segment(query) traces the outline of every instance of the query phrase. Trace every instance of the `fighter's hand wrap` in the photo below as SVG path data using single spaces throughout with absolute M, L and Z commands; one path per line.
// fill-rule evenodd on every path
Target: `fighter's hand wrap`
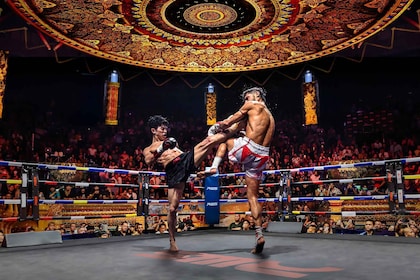
M 211 136 L 216 134 L 221 131 L 222 131 L 220 127 L 220 123 L 219 122 L 215 124 L 210 127 L 208 131 L 208 136 Z
M 177 142 L 175 138 L 171 137 L 168 138 L 162 142 L 162 144 L 157 148 L 156 153 L 159 154 L 163 153 L 166 150 L 175 148 L 177 146 Z

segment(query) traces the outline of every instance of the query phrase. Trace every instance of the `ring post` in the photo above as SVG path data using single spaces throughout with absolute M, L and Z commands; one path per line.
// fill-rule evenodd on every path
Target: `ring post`
M 401 162 L 397 162 L 399 163 L 395 163 L 395 172 L 396 178 L 397 194 L 399 214 L 405 214 L 406 211 L 404 199 L 404 195 L 403 176 L 403 171 Z
M 204 182 L 205 196 L 205 223 L 211 225 L 218 224 L 220 220 L 220 208 L 219 197 L 220 191 L 219 180 L 218 175 L 214 175 L 205 178 Z
M 28 202 L 27 204 L 28 192 L 28 188 L 27 190 L 28 184 L 28 170 L 26 166 L 22 166 L 22 183 L 20 187 L 20 200 L 19 219 L 21 221 L 23 221 L 27 219 L 27 208 Z
M 136 210 L 137 216 L 142 216 L 143 214 L 143 194 L 142 190 L 143 176 L 139 174 L 138 173 L 138 178 L 137 183 L 138 181 L 138 187 L 137 196 L 138 200 Z
M 389 195 L 388 198 L 389 207 L 389 211 L 392 213 L 396 211 L 396 208 L 394 199 L 395 187 L 393 179 L 394 167 L 393 163 L 386 163 L 386 182 Z
M 286 190 L 287 200 L 288 204 L 287 205 L 288 215 L 291 215 L 293 207 L 291 198 L 292 194 L 291 189 L 291 179 L 292 177 L 289 171 L 288 173 L 287 171 L 286 176 L 286 185 L 285 192 Z
M 150 176 L 146 175 L 143 182 L 142 188 L 143 198 L 142 197 L 143 204 L 142 211 L 145 218 L 149 215 L 149 177 Z
M 285 182 L 283 173 L 281 173 L 278 190 L 278 211 L 281 215 L 281 220 L 284 220 L 283 209 L 283 204 L 284 188 L 284 184 Z
M 33 203 L 32 208 L 33 218 L 36 221 L 40 220 L 39 219 L 39 183 L 38 170 L 34 168 L 33 170 L 32 168 L 32 183 Z

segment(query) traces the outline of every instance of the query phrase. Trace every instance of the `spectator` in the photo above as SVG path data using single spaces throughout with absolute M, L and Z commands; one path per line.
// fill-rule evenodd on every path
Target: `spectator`
M 309 227 L 307 229 L 306 233 L 312 234 L 317 233 L 317 224 L 315 222 L 311 222 L 309 225 Z
M 235 214 L 234 217 L 234 221 L 228 226 L 228 230 L 237 231 L 242 230 L 242 225 L 241 216 L 239 214 Z
M 344 195 L 349 196 L 358 195 L 359 193 L 357 189 L 353 184 L 354 183 L 348 183 L 345 188 L 344 193 Z
M 101 195 L 99 186 L 94 186 L 94 188 L 93 192 L 88 195 L 87 199 L 90 200 L 100 200 L 102 199 L 102 195 Z
M 76 223 L 72 223 L 70 224 L 69 233 L 72 234 L 78 234 L 77 224 Z
M 330 195 L 329 190 L 330 189 L 325 188 L 323 183 L 322 183 L 318 185 L 318 187 L 315 191 L 315 196 L 328 196 Z
M 356 229 L 355 224 L 353 220 L 354 219 L 348 219 L 346 223 L 345 222 L 345 226 L 344 228 L 348 230 L 354 230 Z
M 158 234 L 167 234 L 169 233 L 168 230 L 167 224 L 164 222 L 160 222 L 162 223 L 159 223 L 155 233 Z
M 76 198 L 76 194 L 74 190 L 73 186 L 69 185 L 66 185 L 64 189 L 60 191 L 60 197 L 63 199 L 68 200 L 72 200 Z
M 342 194 L 341 190 L 337 187 L 335 183 L 330 183 L 328 186 L 329 191 L 329 195 L 332 196 L 341 196 Z
M 250 222 L 246 219 L 245 218 L 242 222 L 242 229 L 243 231 L 247 231 L 250 230 Z
M 88 233 L 88 227 L 86 223 L 81 223 L 81 224 L 77 231 L 78 234 L 84 234 Z
M 250 230 L 255 230 L 255 226 L 256 226 L 255 222 L 252 216 L 248 216 L 248 218 L 250 225 Z
M 413 180 L 404 179 L 403 182 L 403 190 L 405 194 L 413 194 L 417 193 L 417 191 L 415 187 L 414 182 Z
M 52 231 L 57 230 L 55 222 L 49 222 L 47 228 L 46 226 L 45 231 Z
M 3 231 L 3 230 L 0 229 L 0 247 L 4 247 L 6 246 L 5 235 Z
M 312 222 L 313 222 L 310 215 L 305 215 L 305 217 L 302 221 L 301 233 L 306 233 Z
M 333 234 L 333 231 L 331 226 L 329 222 L 324 222 L 321 233 L 324 234 Z
M 374 235 L 374 221 L 371 219 L 367 219 L 365 222 L 364 227 L 364 231 L 359 235 Z
M 137 200 L 137 192 L 136 194 L 133 190 L 133 188 L 128 188 L 127 191 L 127 198 L 125 199 L 132 200 Z
M 186 228 L 188 231 L 195 230 L 195 227 L 191 218 L 189 217 L 188 216 L 185 220 L 185 224 Z
M 111 235 L 110 230 L 109 232 L 108 224 L 104 224 L 106 223 L 99 225 L 99 229 L 98 233 L 100 238 L 109 238 Z
M 129 223 L 126 221 L 125 221 L 121 223 L 118 229 L 115 233 L 114 235 L 117 236 L 128 236 L 132 235 L 132 233 L 129 227 Z
M 135 223 L 134 230 L 133 234 L 131 235 L 142 235 L 144 231 L 144 228 L 142 224 L 140 223 Z
M 55 200 L 57 200 L 61 198 L 60 191 L 59 189 L 54 186 L 50 186 L 48 194 L 48 199 Z
M 78 194 L 76 195 L 76 199 L 84 200 L 88 199 L 88 195 L 86 191 L 86 188 L 82 187 L 84 188 L 80 188 Z
M 419 236 L 416 236 L 415 231 L 410 227 L 408 226 L 402 229 L 402 233 L 403 235 L 401 236 L 415 238 Z

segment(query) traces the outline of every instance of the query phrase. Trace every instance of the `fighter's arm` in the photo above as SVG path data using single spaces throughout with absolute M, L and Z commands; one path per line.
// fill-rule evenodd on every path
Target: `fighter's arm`
M 238 123 L 243 120 L 247 118 L 248 114 L 252 107 L 252 102 L 245 102 L 245 104 L 236 112 L 232 115 L 220 122 L 219 121 L 220 127 L 221 129 L 225 129 L 232 126 L 234 124 Z
M 149 165 L 152 163 L 156 162 L 156 161 L 165 150 L 177 148 L 177 142 L 175 138 L 170 137 L 163 141 L 158 141 L 153 143 L 148 147 L 144 149 L 144 153 L 145 159 L 146 164 Z
M 159 141 L 157 142 L 153 142 L 150 146 L 146 147 L 143 151 L 144 159 L 145 159 L 145 163 L 149 166 L 154 163 L 155 163 L 157 159 L 156 154 L 157 156 L 157 150 L 159 146 L 163 143 L 163 141 Z

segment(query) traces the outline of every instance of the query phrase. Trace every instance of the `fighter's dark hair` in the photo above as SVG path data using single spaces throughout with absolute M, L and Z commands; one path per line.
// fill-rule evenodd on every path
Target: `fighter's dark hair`
M 160 115 L 153 115 L 155 116 L 150 116 L 148 120 L 148 124 L 149 128 L 157 128 L 162 125 L 169 126 L 169 121 L 164 117 Z
M 267 93 L 265 89 L 261 87 L 254 86 L 250 86 L 244 85 L 241 97 L 244 102 L 246 94 L 252 91 L 257 91 L 261 94 L 260 95 L 264 102 L 266 102 L 266 95 Z

